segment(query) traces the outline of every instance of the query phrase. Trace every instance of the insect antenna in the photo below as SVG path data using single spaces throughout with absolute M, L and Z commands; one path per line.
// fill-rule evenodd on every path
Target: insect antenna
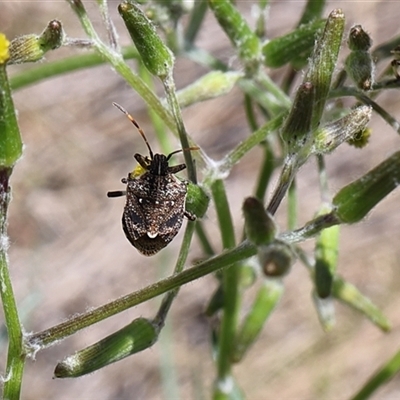
M 114 102 L 112 104 L 123 113 L 127 116 L 127 117 L 137 129 L 140 134 L 144 140 L 148 148 L 151 160 L 152 158 L 153 160 L 153 152 L 148 142 L 144 132 L 136 121 L 123 107 L 118 104 Z
M 176 150 L 170 153 L 167 157 L 167 161 L 169 161 L 170 158 L 175 154 L 180 152 L 189 151 L 199 150 L 200 148 L 196 146 L 197 147 L 191 147 L 183 149 Z

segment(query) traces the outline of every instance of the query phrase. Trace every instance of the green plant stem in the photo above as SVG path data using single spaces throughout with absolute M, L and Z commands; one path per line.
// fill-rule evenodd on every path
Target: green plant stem
M 196 233 L 199 240 L 201 244 L 203 252 L 208 256 L 212 256 L 215 255 L 215 252 L 204 229 L 203 225 L 201 221 L 196 222 Z
M 159 98 L 149 88 L 141 78 L 130 69 L 123 59 L 122 55 L 104 44 L 98 36 L 94 28 L 85 11 L 81 9 L 77 10 L 73 7 L 87 35 L 93 40 L 93 44 L 98 53 L 108 61 L 112 66 L 128 83 L 140 96 L 147 104 L 151 108 L 152 108 L 165 123 L 172 132 L 179 134 L 173 117 L 169 111 L 165 108 Z M 73 2 L 66 0 L 71 4 Z
M 297 194 L 296 181 L 294 178 L 288 190 L 288 230 L 293 230 L 295 227 L 297 223 Z
M 274 168 L 274 154 L 270 145 L 268 141 L 266 141 L 263 146 L 264 155 L 263 156 L 263 163 L 261 167 L 261 170 L 257 185 L 255 192 L 255 196 L 262 201 L 264 200 L 268 185 L 270 181 Z
M 229 153 L 218 163 L 217 167 L 217 171 L 211 170 L 208 176 L 206 176 L 204 180 L 206 185 L 213 181 L 215 177 L 215 175 L 224 177 L 237 162 L 254 147 L 264 140 L 265 140 L 268 135 L 275 131 L 281 126 L 285 114 L 281 114 L 272 120 L 268 122 L 255 132 L 242 141 L 238 146 Z
M 374 101 L 367 96 L 363 93 L 354 88 L 346 87 L 341 87 L 330 92 L 329 95 L 330 98 L 353 96 L 355 97 L 363 103 L 370 106 L 398 133 L 400 134 L 400 123 L 394 118 L 386 111 Z
M 0 251 L 0 290 L 4 313 L 5 321 L 7 328 L 9 343 L 7 359 L 7 365 L 4 378 L 5 378 L 3 390 L 3 398 L 12 400 L 20 398 L 20 393 L 25 360 L 25 356 L 22 349 L 23 337 L 16 304 L 9 272 L 6 252 L 3 246 Z M 3 231 L 0 236 L 4 237 Z
M 168 103 L 172 112 L 176 125 L 179 137 L 181 144 L 183 150 L 190 148 L 190 145 L 187 132 L 184 125 L 182 116 L 181 111 L 177 97 L 176 92 L 174 80 L 172 74 L 168 74 L 166 78 L 162 80 Z M 193 182 L 193 183 L 197 183 L 197 179 L 196 172 L 192 156 L 191 151 L 185 151 L 183 152 L 189 180 Z
M 159 117 L 152 109 L 153 108 L 148 107 L 148 113 L 150 117 L 157 139 L 160 144 L 162 153 L 165 154 L 170 154 L 174 150 L 171 145 L 169 138 L 166 132 L 165 126 L 163 122 Z M 152 91 L 154 91 L 154 84 L 152 79 L 153 77 L 145 66 L 142 62 L 138 62 L 139 75 Z
M 316 235 L 324 229 L 331 227 L 340 223 L 339 219 L 337 217 L 334 212 L 333 212 L 316 217 L 314 220 L 307 223 L 301 228 L 294 231 L 285 232 L 279 235 L 278 238 L 288 243 L 297 243 L 303 241 Z
M 92 52 L 93 53 L 73 56 L 60 60 L 41 64 L 31 68 L 28 70 L 15 75 L 10 78 L 10 83 L 13 90 L 15 90 L 34 84 L 52 77 L 54 77 L 82 69 L 86 69 L 100 65 L 105 64 L 106 60 L 99 54 Z M 122 55 L 124 59 L 138 58 L 137 50 L 131 46 L 127 46 L 122 49 Z
M 96 0 L 99 5 L 101 15 L 105 26 L 107 31 L 110 47 L 118 51 L 118 45 L 117 34 L 113 23 L 110 17 L 109 13 L 108 4 L 108 0 Z
M 23 146 L 15 111 L 5 63 L 9 57 L 8 46 L 5 42 L 5 36 L 1 36 L 2 43 L 0 65 L 0 188 L 0 294 L 2 301 L 5 323 L 9 339 L 8 348 L 7 363 L 3 380 L 3 398 L 12 400 L 19 399 L 21 387 L 25 358 L 23 347 L 23 334 L 9 271 L 7 250 L 9 244 L 7 232 L 7 221 L 8 209 L 11 198 L 9 180 L 15 164 L 21 156 Z
M 196 38 L 205 16 L 207 9 L 207 0 L 198 0 L 194 2 L 194 7 L 191 13 L 190 19 L 185 33 L 185 37 L 186 45 L 191 46 L 194 42 Z
M 218 179 L 212 184 L 211 188 L 218 219 L 220 231 L 221 232 L 223 248 L 226 249 L 232 249 L 235 245 L 235 239 L 233 223 L 231 215 L 229 208 L 229 203 L 227 198 L 225 189 L 223 181 Z
M 25 355 L 23 349 L 23 336 L 13 289 L 9 272 L 7 252 L 8 241 L 7 232 L 7 215 L 10 198 L 9 178 L 11 174 L 12 168 L 0 168 L 0 235 L 1 239 L 0 248 L 0 291 L 3 307 L 4 316 L 8 334 L 9 342 L 7 361 L 3 391 L 3 398 L 12 400 L 19 399 L 25 360 Z
M 240 274 L 239 265 L 235 263 L 223 271 L 222 284 L 224 297 L 223 308 L 223 313 L 219 337 L 219 344 L 217 360 L 218 366 L 218 375 L 217 388 L 229 378 L 231 374 L 232 356 L 234 348 L 234 340 L 236 333 L 240 301 L 239 290 L 238 292 Z M 235 245 L 235 241 L 234 228 L 223 181 L 221 180 L 216 180 L 211 187 L 212 193 L 217 214 L 222 238 L 222 242 L 224 249 L 232 249 Z
M 233 249 L 220 254 L 213 258 L 200 263 L 195 266 L 175 275 L 169 277 L 130 294 L 121 297 L 111 302 L 92 310 L 74 317 L 60 324 L 40 332 L 32 334 L 28 338 L 28 344 L 37 349 L 35 346 L 46 347 L 89 326 L 146 301 L 206 275 L 250 257 L 256 254 L 256 248 L 248 242 L 244 242 Z
M 364 400 L 369 399 L 372 394 L 380 387 L 400 371 L 400 351 L 398 351 L 386 364 L 373 375 L 356 395 L 351 398 L 351 400 Z
M 184 267 L 189 251 L 190 246 L 195 229 L 196 222 L 190 221 L 187 224 L 184 236 L 179 254 L 174 271 L 175 275 L 183 271 Z M 179 291 L 179 287 L 174 290 L 170 291 L 164 298 L 161 304 L 156 316 L 153 321 L 160 329 L 165 323 L 166 317 L 174 299 L 177 295 Z
M 329 202 L 329 192 L 327 175 L 324 156 L 320 155 L 317 155 L 318 172 L 320 185 L 322 201 L 327 202 Z
M 264 91 L 271 95 L 275 98 L 277 108 L 275 114 L 281 112 L 290 108 L 292 103 L 290 99 L 283 90 L 278 87 L 267 74 L 260 70 L 255 77 L 255 81 L 260 84 Z
M 256 131 L 259 127 L 257 123 L 257 121 L 254 110 L 253 102 L 251 96 L 245 93 L 244 98 L 244 103 L 247 121 L 251 131 Z
M 271 215 L 275 214 L 279 206 L 291 184 L 298 169 L 298 165 L 296 155 L 291 157 L 287 157 L 282 169 L 279 179 L 278 183 L 275 189 L 271 199 L 268 205 L 267 210 Z

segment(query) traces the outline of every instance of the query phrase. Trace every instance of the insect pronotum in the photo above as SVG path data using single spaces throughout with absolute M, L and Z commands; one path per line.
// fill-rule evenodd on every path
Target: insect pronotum
M 107 197 L 117 197 L 126 196 L 126 202 L 122 217 L 122 224 L 125 235 L 132 245 L 137 248 L 139 252 L 147 256 L 153 255 L 169 244 L 179 231 L 183 221 L 184 216 L 193 221 L 197 218 L 191 213 L 185 210 L 185 200 L 187 192 L 187 183 L 179 180 L 173 175 L 187 167 L 184 163 L 173 166 L 168 166 L 171 156 L 184 150 L 182 148 L 167 155 L 161 154 L 154 154 L 148 142 L 144 132 L 134 118 L 122 107 L 116 103 L 112 104 L 124 113 L 136 128 L 144 140 L 149 151 L 149 157 L 136 153 L 134 157 L 139 165 L 133 171 L 129 173 L 127 178 L 122 178 L 121 182 L 127 185 L 125 191 L 112 191 L 107 193 Z M 196 146 L 185 150 L 198 150 Z

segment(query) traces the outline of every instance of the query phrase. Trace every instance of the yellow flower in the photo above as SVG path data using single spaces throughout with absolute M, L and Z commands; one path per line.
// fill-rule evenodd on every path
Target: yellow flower
M 9 58 L 9 52 L 8 50 L 10 42 L 9 42 L 4 34 L 0 33 L 0 64 L 4 64 Z

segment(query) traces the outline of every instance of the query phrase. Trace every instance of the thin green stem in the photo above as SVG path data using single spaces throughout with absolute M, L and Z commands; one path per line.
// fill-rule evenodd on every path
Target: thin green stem
M 288 230 L 292 230 L 296 227 L 297 223 L 297 194 L 296 181 L 294 178 L 288 190 Z
M 203 225 L 201 221 L 196 222 L 196 233 L 199 240 L 201 244 L 203 252 L 208 256 L 212 256 L 216 254 L 205 231 Z
M 275 166 L 274 154 L 268 140 L 263 144 L 263 162 L 257 184 L 255 192 L 255 196 L 262 201 L 264 200 L 265 196 L 272 174 L 274 170 Z
M 325 229 L 335 225 L 338 225 L 340 222 L 334 212 L 333 212 L 316 217 L 316 218 L 311 221 L 305 224 L 302 228 L 292 231 L 284 232 L 278 236 L 279 239 L 288 243 L 298 243 L 315 236 L 320 232 Z
M 161 148 L 163 154 L 170 154 L 174 150 L 171 145 L 169 138 L 166 132 L 165 126 L 163 122 L 156 113 L 155 113 L 151 107 L 147 107 L 148 109 L 148 113 L 150 117 L 157 139 L 160 144 Z M 139 75 L 152 91 L 154 91 L 154 85 L 152 76 L 148 70 L 141 61 L 138 66 L 139 70 Z
M 2 239 L 0 245 L 0 291 L 3 307 L 4 316 L 9 340 L 7 363 L 3 393 L 4 398 L 11 399 L 19 399 L 25 358 L 22 347 L 23 336 L 13 289 L 9 273 L 7 250 L 7 233 L 6 229 L 7 223 L 7 214 L 10 197 L 8 182 L 11 172 L 11 168 L 0 170 L 0 235 Z
M 397 133 L 400 133 L 400 123 L 394 118 L 386 111 L 374 101 L 367 96 L 363 93 L 354 88 L 346 87 L 341 87 L 330 92 L 328 97 L 333 98 L 351 96 L 355 97 L 363 103 L 372 107 Z
M 187 44 L 191 46 L 194 42 L 196 38 L 205 16 L 207 9 L 207 0 L 199 0 L 194 2 L 194 7 L 191 13 L 190 19 L 185 33 L 185 40 Z
M 241 142 L 238 146 L 229 153 L 219 162 L 217 166 L 217 170 L 211 170 L 204 180 L 206 185 L 214 180 L 216 175 L 217 179 L 220 173 L 223 178 L 238 161 L 254 147 L 264 140 L 265 140 L 268 135 L 275 131 L 281 126 L 285 114 L 281 114 L 272 120 L 268 122 Z
M 165 123 L 171 131 L 177 134 L 178 130 L 173 117 L 169 111 L 163 106 L 159 98 L 149 88 L 138 75 L 134 73 L 124 61 L 121 54 L 107 46 L 102 42 L 98 36 L 81 3 L 79 7 L 75 6 L 75 2 L 68 0 L 67 1 L 71 4 L 73 9 L 76 13 L 86 33 L 92 40 L 95 48 L 132 87 L 147 104 L 151 108 L 152 108 Z
M 200 263 L 193 267 L 185 270 L 180 273 L 169 277 L 130 294 L 121 297 L 111 302 L 97 308 L 76 316 L 60 324 L 40 332 L 33 334 L 28 337 L 28 344 L 37 350 L 36 346 L 45 347 L 49 346 L 55 342 L 73 334 L 85 328 L 130 308 L 160 295 L 213 272 L 231 265 L 236 262 L 246 259 L 256 254 L 256 248 L 251 244 L 247 242 L 243 242 L 242 244 L 233 249 L 220 254 L 213 258 Z
M 5 322 L 7 328 L 9 343 L 7 361 L 3 391 L 3 398 L 8 399 L 15 400 L 20 398 L 20 393 L 25 360 L 22 344 L 23 342 L 23 336 L 11 281 L 9 273 L 6 251 L 3 247 L 0 251 L 0 290 L 3 307 Z
M 248 124 L 250 127 L 251 131 L 255 131 L 259 128 L 254 110 L 252 98 L 248 94 L 244 94 L 244 103 L 247 120 Z
M 218 382 L 222 384 L 231 374 L 231 365 L 234 346 L 233 346 L 237 328 L 239 307 L 240 303 L 239 288 L 240 271 L 237 262 L 230 267 L 224 270 L 223 274 L 222 283 L 224 296 L 223 313 L 219 338 L 218 359 L 217 358 L 218 368 Z M 234 248 L 235 244 L 234 228 L 223 181 L 217 179 L 213 184 L 211 188 L 219 223 L 222 239 L 224 249 Z
M 108 2 L 107 0 L 97 0 L 97 1 L 99 5 L 100 11 L 104 24 L 106 28 L 110 45 L 114 50 L 118 50 L 118 44 L 117 35 L 114 24 L 113 23 L 109 15 Z
M 190 148 L 190 145 L 187 132 L 183 122 L 181 111 L 176 93 L 175 84 L 171 73 L 163 81 L 164 88 L 166 95 L 168 103 L 172 112 L 176 125 L 179 137 L 181 144 L 183 150 Z M 196 172 L 191 152 L 189 151 L 183 151 L 184 155 L 186 167 L 188 172 L 188 179 L 194 183 L 197 183 L 197 179 Z
M 175 275 L 183 271 L 184 267 L 189 251 L 190 246 L 195 229 L 196 222 L 189 221 L 187 225 L 179 254 L 174 271 Z M 155 318 L 154 317 L 154 321 L 160 328 L 164 325 L 166 317 L 174 299 L 179 291 L 179 286 L 176 289 L 169 292 L 164 298 L 162 302 Z
M 228 198 L 227 200 L 224 184 L 222 180 L 217 180 L 212 184 L 211 188 L 219 224 L 220 232 L 221 232 L 223 248 L 226 249 L 232 249 L 235 245 L 235 237 L 233 224 L 232 217 L 230 212 Z
M 287 109 L 291 108 L 291 101 L 288 95 L 274 83 L 270 77 L 261 70 L 260 69 L 255 78 L 255 82 L 258 82 L 263 89 L 270 95 L 272 95 L 275 99 L 277 107 L 278 107 L 275 114 Z
M 287 157 L 284 164 L 276 187 L 274 191 L 271 199 L 268 205 L 267 210 L 271 215 L 275 214 L 280 204 L 287 192 L 294 178 L 297 171 L 297 159 L 295 155 L 291 157 Z
M 2 42 L 0 65 L 0 189 L 0 294 L 2 302 L 4 317 L 9 340 L 8 347 L 7 363 L 3 380 L 3 398 L 14 400 L 19 399 L 21 387 L 25 358 L 23 346 L 23 334 L 9 271 L 8 260 L 8 251 L 9 241 L 7 231 L 7 221 L 8 209 L 11 198 L 11 192 L 9 181 L 14 166 L 21 156 L 23 146 L 15 111 L 5 63 L 9 57 L 8 48 L 3 34 L 0 38 Z
M 321 197 L 324 202 L 329 202 L 329 197 L 330 199 L 329 192 L 328 181 L 327 176 L 325 162 L 324 156 L 320 155 L 317 155 L 318 172 L 320 185 L 321 193 Z
M 28 70 L 15 75 L 10 79 L 10 83 L 13 90 L 15 90 L 34 84 L 52 77 L 58 76 L 78 70 L 94 67 L 105 63 L 106 59 L 97 53 L 91 53 L 89 54 L 82 54 L 66 58 L 56 61 L 44 63 L 37 66 L 33 67 Z M 124 59 L 138 58 L 137 50 L 131 46 L 127 46 L 122 49 L 122 55 Z
M 369 399 L 372 394 L 379 388 L 396 374 L 400 371 L 400 351 L 398 351 L 390 360 L 371 377 L 358 393 L 351 398 L 351 400 L 364 400 Z

